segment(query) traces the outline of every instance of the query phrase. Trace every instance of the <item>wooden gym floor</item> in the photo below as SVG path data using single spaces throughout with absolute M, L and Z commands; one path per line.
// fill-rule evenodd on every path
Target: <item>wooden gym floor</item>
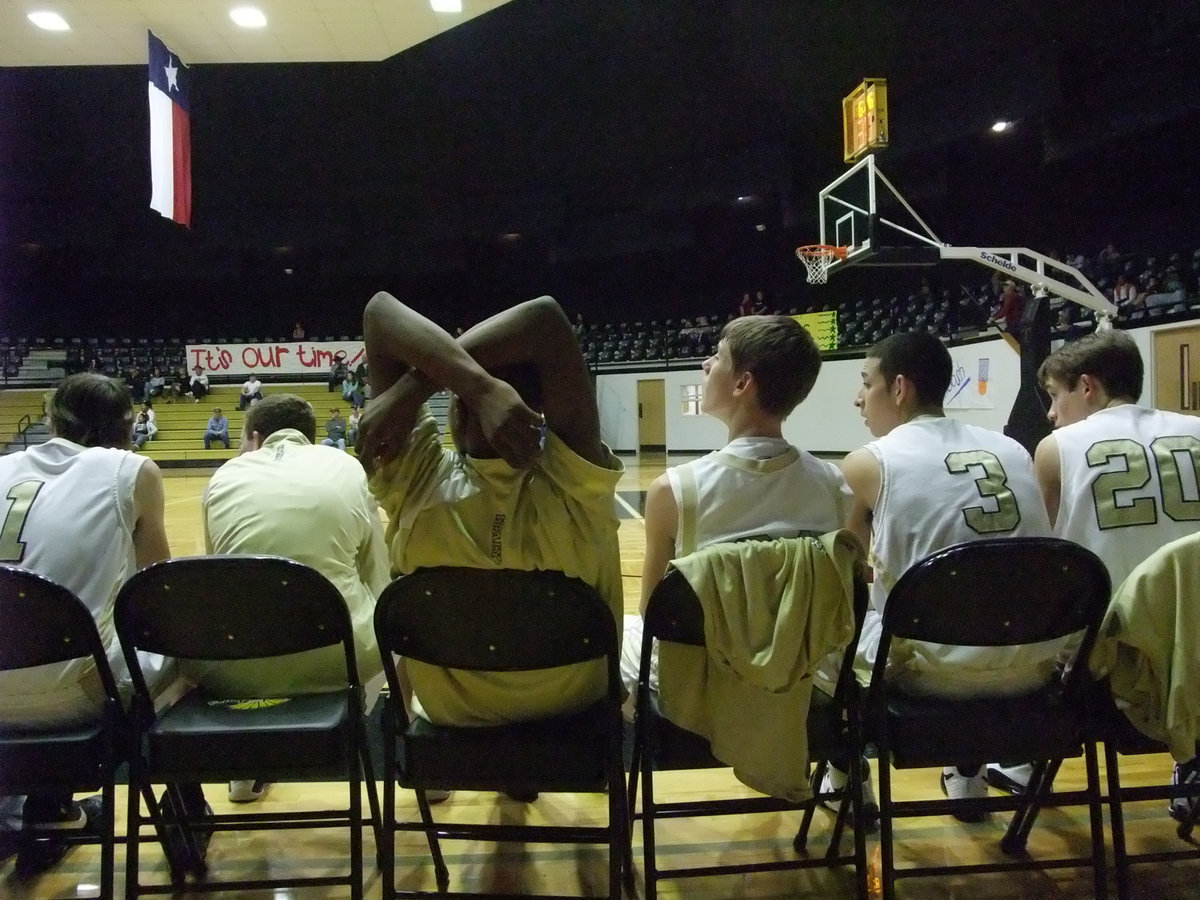
M 545 893 L 602 892 L 607 867 L 604 848 L 445 843 L 452 890 L 473 889 L 498 894 L 517 891 Z M 214 877 L 264 878 L 290 874 L 323 874 L 343 871 L 348 850 L 343 831 L 279 833 L 228 832 L 217 835 L 208 851 Z M 752 817 L 667 822 L 659 827 L 659 864 L 678 866 L 701 861 L 788 858 L 799 816 L 783 813 Z M 997 816 L 980 824 L 966 825 L 949 818 L 901 822 L 895 835 L 898 866 L 1000 860 L 998 845 L 1008 818 Z M 1093 895 L 1087 870 L 1056 871 L 901 881 L 900 896 L 918 898 L 1036 898 L 1082 900 Z M 743 898 L 846 897 L 852 894 L 852 872 L 814 871 L 672 880 L 660 883 L 661 897 L 706 900 Z M 601 821 L 605 813 L 604 797 L 585 795 L 546 795 L 528 807 L 488 793 L 458 792 L 434 813 L 481 820 L 542 822 Z M 668 462 L 662 454 L 625 459 L 626 473 L 619 487 L 620 533 L 627 612 L 637 612 L 644 533 L 640 511 L 646 488 Z M 94 896 L 99 867 L 94 847 L 75 848 L 53 871 L 27 883 L 13 877 L 13 860 L 0 864 L 0 897 L 16 900 Z M 166 472 L 167 527 L 174 556 L 204 553 L 199 502 L 211 471 L 179 470 Z M 1084 853 L 1088 839 L 1086 809 L 1044 810 L 1029 844 L 1033 856 Z M 1133 871 L 1134 896 L 1169 900 L 1197 897 L 1200 868 L 1190 863 L 1137 865 Z M 1127 828 L 1131 850 L 1171 850 L 1180 845 L 1163 803 L 1127 805 Z M 397 839 L 397 884 L 403 888 L 435 888 L 424 837 L 409 833 Z M 661 791 L 701 797 L 713 791 L 743 790 L 725 769 L 664 774 L 655 781 Z M 274 785 L 261 803 L 292 809 L 338 802 L 341 785 Z M 1167 756 L 1128 758 L 1121 769 L 1124 783 L 1156 784 L 1170 776 L 1171 762 Z M 940 796 L 936 770 L 895 771 L 893 786 L 898 799 Z M 347 896 L 345 888 L 237 892 L 229 896 L 267 900 Z M 374 836 L 365 830 L 367 899 L 380 897 L 379 873 L 373 866 Z M 148 843 L 142 853 L 144 880 L 167 874 L 157 845 Z M 812 853 L 824 851 L 832 816 L 818 812 L 810 842 Z M 1069 760 L 1060 776 L 1059 786 L 1068 790 L 1083 783 L 1083 763 Z M 212 785 L 206 795 L 218 813 L 231 810 L 224 785 Z M 398 792 L 399 814 L 418 818 L 412 793 Z M 634 858 L 640 886 L 641 853 L 640 826 L 634 829 Z M 124 853 L 118 846 L 116 896 L 122 896 Z M 118 787 L 118 833 L 123 833 L 125 791 Z M 871 842 L 868 857 L 877 857 L 877 843 Z

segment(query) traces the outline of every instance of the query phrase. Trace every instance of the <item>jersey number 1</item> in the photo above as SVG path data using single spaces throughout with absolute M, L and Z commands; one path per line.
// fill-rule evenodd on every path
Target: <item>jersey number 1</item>
M 19 563 L 23 560 L 26 544 L 20 539 L 33 502 L 43 485 L 43 481 L 31 480 L 17 483 L 12 486 L 7 495 L 9 506 L 0 529 L 0 562 Z

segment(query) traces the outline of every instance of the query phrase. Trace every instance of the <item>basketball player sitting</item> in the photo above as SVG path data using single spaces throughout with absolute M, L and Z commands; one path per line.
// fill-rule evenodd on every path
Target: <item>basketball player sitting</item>
M 1091 549 L 1105 562 L 1115 593 L 1138 565 L 1164 545 L 1200 531 L 1200 498 L 1195 491 L 1200 482 L 1200 418 L 1136 405 L 1143 388 L 1144 364 L 1137 346 L 1127 333 L 1108 329 L 1063 345 L 1044 361 L 1037 376 L 1052 400 L 1048 415 L 1056 430 L 1040 442 L 1035 454 L 1036 470 L 1054 533 Z M 1027 774 L 989 767 L 989 780 L 1004 787 L 1023 789 Z M 1191 781 L 1200 776 L 1200 765 L 1194 760 L 1175 766 L 1174 781 Z M 1182 816 L 1187 806 L 1182 797 L 1171 804 L 1172 815 Z
M 890 336 L 869 350 L 862 369 L 862 384 L 854 401 L 875 440 L 847 455 L 842 468 L 855 500 L 848 525 L 870 548 L 874 573 L 870 603 L 859 646 L 859 661 L 869 668 L 874 665 L 889 590 L 908 568 L 934 552 L 958 543 L 1002 537 L 1050 535 L 1050 528 L 1029 455 L 1021 445 L 1002 434 L 945 416 L 942 405 L 954 369 L 949 353 L 938 339 L 925 333 L 901 333 Z M 905 642 L 892 648 L 893 676 L 904 691 L 934 696 L 999 696 L 1019 694 L 1047 682 L 1056 668 L 1058 648 L 980 648 L 965 658 L 960 647 L 951 654 L 938 645 Z M 978 765 L 946 766 L 941 777 L 942 790 L 952 799 L 987 796 L 982 760 Z M 844 784 L 844 775 L 831 768 L 829 778 L 835 787 Z M 998 481 L 1008 489 L 996 494 L 984 486 Z M 966 517 L 963 511 L 973 508 L 984 513 Z M 967 822 L 977 818 L 964 813 L 956 816 Z

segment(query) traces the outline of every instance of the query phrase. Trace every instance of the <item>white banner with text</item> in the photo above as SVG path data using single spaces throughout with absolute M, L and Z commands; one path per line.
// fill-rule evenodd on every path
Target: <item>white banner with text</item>
M 189 372 L 198 364 L 211 376 L 233 375 L 238 376 L 253 372 L 259 375 L 308 375 L 328 373 L 336 360 L 353 369 L 366 360 L 363 341 L 325 342 L 296 341 L 292 342 L 245 344 L 189 344 L 186 348 L 186 358 Z

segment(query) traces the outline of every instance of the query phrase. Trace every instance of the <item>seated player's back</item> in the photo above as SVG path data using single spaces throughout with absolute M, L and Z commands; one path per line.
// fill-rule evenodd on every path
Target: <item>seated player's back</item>
M 1115 590 L 1138 564 L 1165 544 L 1200 530 L 1200 495 L 1196 472 L 1200 461 L 1200 418 L 1127 404 L 1094 412 L 1085 419 L 1054 431 L 1061 465 L 1061 499 L 1055 527 L 1056 534 L 1094 550 L 1106 564 Z
M 676 499 L 680 520 L 675 549 L 679 557 L 714 543 L 756 536 L 789 537 L 801 532 L 827 532 L 843 526 L 849 503 L 845 483 L 838 467 L 793 446 L 781 438 L 743 437 L 733 439 L 724 449 L 665 471 Z
M 944 417 L 917 417 L 867 446 L 879 458 L 883 475 L 880 496 L 875 511 L 871 557 L 874 573 L 871 604 L 875 612 L 864 626 L 864 641 L 878 641 L 882 612 L 888 593 L 908 568 L 934 552 L 959 543 L 1003 537 L 1045 537 L 1051 530 L 1028 453 L 1019 444 L 999 433 Z M 893 677 L 912 691 L 942 695 L 1002 694 L 1024 690 L 1045 680 L 1053 668 L 1058 648 L 967 648 L 901 642 L 892 648 Z M 988 599 L 989 585 L 980 585 L 981 603 Z
M 381 292 L 370 301 L 363 320 L 375 396 L 360 421 L 360 455 L 373 470 L 372 487 L 388 514 L 392 569 L 397 575 L 437 565 L 560 571 L 592 585 L 610 606 L 616 627 L 623 603 L 614 492 L 623 467 L 602 442 L 591 379 L 571 325 L 554 299 L 544 297 L 507 309 L 456 338 L 392 296 Z M 414 695 L 412 710 L 439 724 L 485 725 L 532 719 L 582 709 L 603 695 L 606 677 L 603 659 L 575 666 L 516 673 L 450 670 L 406 661 Z M 425 402 L 435 387 L 447 387 L 452 395 L 450 422 L 456 450 L 446 450 Z M 555 639 L 547 625 L 544 640 Z
M 867 446 L 880 460 L 883 473 L 881 492 L 875 510 L 872 553 L 876 596 L 884 597 L 910 565 L 934 552 L 957 543 L 1001 536 L 1048 536 L 1049 524 L 1028 453 L 1018 443 L 998 433 L 949 418 L 917 417 Z
M 388 574 L 378 509 L 367 488 L 365 473 L 356 459 L 334 448 L 313 445 L 302 432 L 288 426 L 271 432 L 257 448 L 225 463 L 212 477 L 204 498 L 206 536 L 210 553 L 283 555 L 316 569 L 328 578 L 346 601 L 354 633 L 359 674 L 365 682 L 382 669 L 372 627 L 375 598 L 387 582 Z M 285 664 L 277 660 L 188 665 L 189 674 L 211 690 L 226 696 L 268 696 L 272 693 L 327 689 L 344 682 L 344 665 L 340 646 L 291 657 Z M 255 406 L 249 420 L 292 398 L 281 394 Z

